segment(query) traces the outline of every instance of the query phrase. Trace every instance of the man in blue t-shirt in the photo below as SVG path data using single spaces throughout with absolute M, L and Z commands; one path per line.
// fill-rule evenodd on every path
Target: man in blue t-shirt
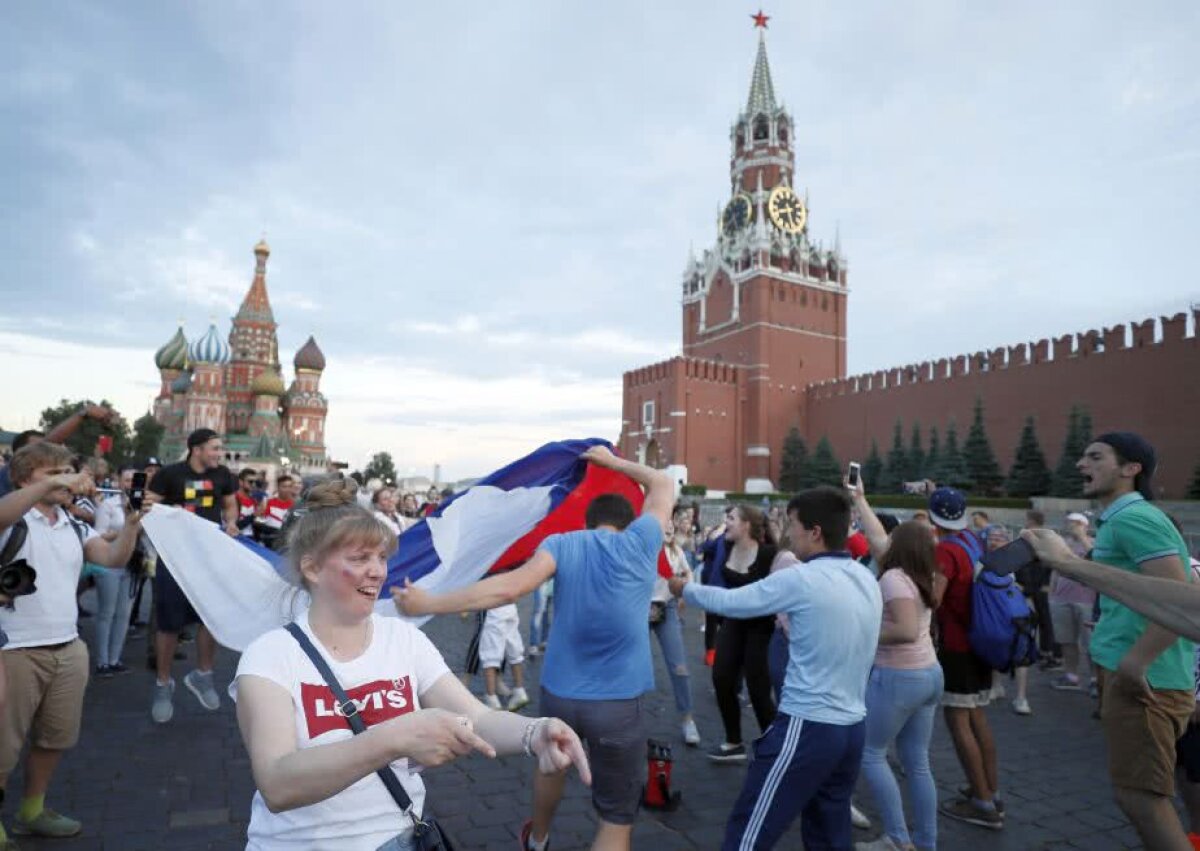
M 582 457 L 588 461 L 626 475 L 647 489 L 642 515 L 636 519 L 631 504 L 619 494 L 597 496 L 586 509 L 586 531 L 549 536 L 524 566 L 446 594 L 431 594 L 411 585 L 396 593 L 397 604 L 406 615 L 440 614 L 490 608 L 519 599 L 553 576 L 555 581 L 555 617 L 547 646 L 541 682 L 541 714 L 565 720 L 588 745 L 593 777 L 592 797 L 600 822 L 594 848 L 628 849 L 642 790 L 646 733 L 641 695 L 655 688 L 647 620 L 665 528 L 670 526 L 675 484 L 668 474 L 617 457 L 605 446 L 593 446 Z M 550 824 L 563 793 L 566 772 L 554 775 L 535 774 L 533 817 L 521 830 L 522 848 L 531 851 L 548 849 Z

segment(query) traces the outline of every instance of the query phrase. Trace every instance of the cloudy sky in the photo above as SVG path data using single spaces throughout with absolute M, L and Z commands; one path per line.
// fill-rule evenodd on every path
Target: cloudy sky
M 223 333 L 253 274 L 252 244 L 265 233 L 272 249 L 268 278 L 284 360 L 313 332 L 330 359 L 323 386 L 332 403 L 328 434 L 333 454 L 357 466 L 374 450 L 389 449 L 403 472 L 427 473 L 439 461 L 451 478 L 481 474 L 551 438 L 618 434 L 621 371 L 669 356 L 679 348 L 679 279 L 689 248 L 712 244 L 716 211 L 728 196 L 728 129 L 747 95 L 756 39 L 747 7 L 728 2 L 270 3 L 5 3 L 0 11 L 0 351 L 0 428 L 25 428 L 58 396 L 107 396 L 132 418 L 143 412 L 158 386 L 151 356 L 181 318 L 194 337 L 215 317 Z M 838 225 L 850 264 L 850 369 L 858 372 L 1186 309 L 1200 294 L 1193 256 L 1200 216 L 1200 8 L 1195 2 L 840 3 L 812 0 L 772 7 L 768 43 L 776 92 L 797 115 L 797 182 L 809 187 L 812 235 L 829 243 Z

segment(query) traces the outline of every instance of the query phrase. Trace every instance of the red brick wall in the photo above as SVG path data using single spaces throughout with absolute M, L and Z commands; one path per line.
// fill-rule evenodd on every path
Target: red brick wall
M 1200 346 L 1195 333 L 1188 335 L 1185 314 L 1162 319 L 1160 337 L 1154 319 L 1136 323 L 1128 333 L 1124 326 L 1017 346 L 874 373 L 808 387 L 804 432 L 810 444 L 828 435 L 841 461 L 864 460 L 873 437 L 886 456 L 896 418 L 903 420 L 906 447 L 913 421 L 919 422 L 927 445 L 929 426 L 936 425 L 943 438 L 947 422 L 956 420 L 961 446 L 971 422 L 975 397 L 983 399 L 986 427 L 995 455 L 1005 473 L 1010 468 L 1025 416 L 1034 415 L 1041 447 L 1052 470 L 1060 458 L 1070 406 L 1083 404 L 1092 414 L 1094 435 L 1110 429 L 1138 431 L 1156 446 L 1161 464 L 1155 484 L 1165 497 L 1182 497 L 1200 455 L 1200 380 Z

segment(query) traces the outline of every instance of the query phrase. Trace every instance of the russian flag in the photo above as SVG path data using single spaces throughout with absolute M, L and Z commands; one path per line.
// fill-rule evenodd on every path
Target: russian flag
M 595 438 L 550 443 L 488 476 L 466 490 L 444 501 L 436 511 L 401 535 L 398 551 L 389 562 L 388 576 L 376 607 L 381 614 L 397 615 L 389 590 L 409 579 L 432 592 L 444 592 L 469 585 L 489 573 L 516 567 L 529 558 L 548 535 L 582 529 L 587 506 L 596 496 L 607 493 L 623 494 L 639 513 L 644 499 L 640 487 L 626 476 L 587 463 L 579 457 L 591 446 L 612 444 Z M 285 567 L 279 555 L 242 538 L 231 538 L 212 524 L 183 511 L 157 506 L 142 521 L 150 540 L 205 624 L 223 645 L 241 650 L 261 633 L 293 620 L 308 601 L 280 576 Z M 660 557 L 659 572 L 667 577 L 665 557 Z

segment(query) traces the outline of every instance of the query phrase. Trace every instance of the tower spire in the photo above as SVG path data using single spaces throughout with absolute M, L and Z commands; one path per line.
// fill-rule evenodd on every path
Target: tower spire
M 272 323 L 274 319 L 266 287 L 266 266 L 270 251 L 264 239 L 254 246 L 255 261 L 255 271 L 252 283 L 238 311 L 236 319 L 249 320 Z
M 777 111 L 777 105 L 768 60 L 765 42 L 765 24 L 759 34 L 759 42 L 746 109 L 746 113 L 751 116 L 761 113 L 770 115 Z

